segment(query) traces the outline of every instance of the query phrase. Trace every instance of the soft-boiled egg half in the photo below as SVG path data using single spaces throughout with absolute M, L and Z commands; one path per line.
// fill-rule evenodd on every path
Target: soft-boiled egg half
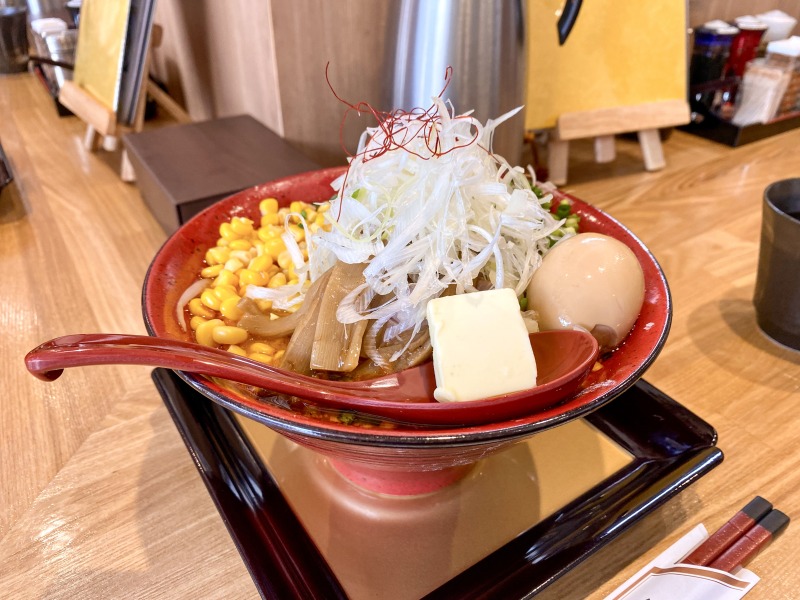
M 644 300 L 644 276 L 640 263 L 630 248 L 612 237 L 594 233 L 584 233 L 575 235 L 556 244 L 546 255 L 527 288 L 528 307 L 537 312 L 539 325 L 541 330 L 571 329 L 577 326 L 591 332 L 604 350 L 613 349 L 624 339 L 634 325 Z

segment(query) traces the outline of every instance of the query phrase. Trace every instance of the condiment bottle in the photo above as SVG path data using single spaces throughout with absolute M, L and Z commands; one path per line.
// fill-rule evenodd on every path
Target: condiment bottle
M 693 48 L 690 65 L 690 84 L 695 85 L 721 79 L 724 73 L 724 69 L 729 57 L 732 40 L 739 32 L 738 28 L 723 22 L 712 22 L 695 29 Z
M 754 17 L 740 17 L 735 20 L 739 31 L 734 37 L 731 43 L 728 60 L 725 69 L 725 74 L 741 78 L 744 73 L 746 63 L 755 58 L 762 38 L 768 26 Z

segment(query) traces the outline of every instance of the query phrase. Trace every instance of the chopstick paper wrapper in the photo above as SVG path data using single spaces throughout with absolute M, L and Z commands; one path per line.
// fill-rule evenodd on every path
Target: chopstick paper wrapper
M 701 545 L 709 536 L 704 525 L 700 524 L 648 564 L 608 596 L 605 600 L 674 600 L 678 598 L 682 600 L 739 600 L 759 581 L 759 577 L 749 570 L 741 568 L 734 574 L 706 567 L 680 563 L 681 560 Z

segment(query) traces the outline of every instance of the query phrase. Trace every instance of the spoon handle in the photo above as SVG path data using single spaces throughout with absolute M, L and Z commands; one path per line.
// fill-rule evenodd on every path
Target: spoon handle
M 206 376 L 219 377 L 285 394 L 309 396 L 321 400 L 334 400 L 343 396 L 370 397 L 355 390 L 340 386 L 340 382 L 322 382 L 313 378 L 296 374 L 288 375 L 283 371 L 219 349 L 205 347 L 197 344 L 148 336 L 116 334 L 76 334 L 56 338 L 42 344 L 28 353 L 25 358 L 26 367 L 34 376 L 45 381 L 52 381 L 59 377 L 65 368 L 95 365 L 132 364 L 165 368 L 201 374 Z

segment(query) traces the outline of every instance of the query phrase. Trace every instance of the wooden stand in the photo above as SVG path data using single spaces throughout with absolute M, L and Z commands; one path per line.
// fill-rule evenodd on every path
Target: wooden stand
M 59 93 L 59 101 L 88 125 L 83 143 L 86 149 L 92 152 L 99 150 L 101 146 L 108 151 L 115 151 L 119 146 L 119 141 L 124 134 L 143 130 L 146 99 L 148 94 L 179 123 L 190 123 L 191 119 L 187 113 L 152 81 L 148 76 L 152 50 L 160 45 L 162 34 L 161 26 L 153 25 L 150 46 L 144 65 L 145 80 L 137 100 L 134 120 L 129 126 L 118 123 L 116 112 L 106 106 L 79 85 L 71 81 L 65 81 Z M 121 156 L 120 176 L 123 181 L 132 182 L 135 178 L 134 170 L 124 147 Z
M 615 156 L 614 135 L 622 133 L 637 132 L 645 166 L 648 171 L 658 170 L 666 166 L 659 134 L 660 128 L 682 125 L 690 122 L 690 113 L 688 103 L 682 100 L 671 100 L 631 106 L 567 113 L 560 115 L 556 127 L 550 131 L 550 138 L 548 142 L 548 159 L 549 179 L 557 185 L 564 185 L 567 180 L 569 140 L 595 138 L 595 160 L 599 163 L 614 161 Z

